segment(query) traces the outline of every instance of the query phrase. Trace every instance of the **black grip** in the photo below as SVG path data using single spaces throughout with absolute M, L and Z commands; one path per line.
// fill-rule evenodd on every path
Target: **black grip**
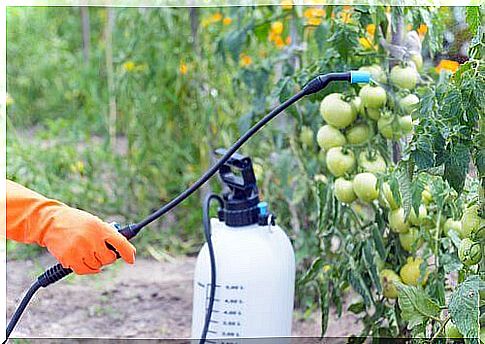
M 60 264 L 56 264 L 48 269 L 38 277 L 38 283 L 43 287 L 47 287 L 47 286 L 56 282 L 62 279 L 67 276 L 73 272 L 73 270 L 69 268 L 65 268 Z M 129 240 L 137 234 L 132 230 L 132 225 L 128 225 L 128 226 L 118 229 L 118 232 Z M 114 247 L 107 243 L 108 248 L 116 253 L 117 258 L 120 258 L 119 254 L 116 251 Z
M 38 277 L 38 283 L 43 287 L 47 287 L 47 286 L 60 280 L 68 275 L 73 272 L 72 269 L 68 268 L 64 268 L 61 264 L 56 264 L 48 269 Z

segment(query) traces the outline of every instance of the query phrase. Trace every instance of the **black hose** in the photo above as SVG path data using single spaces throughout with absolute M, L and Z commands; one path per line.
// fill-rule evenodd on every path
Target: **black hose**
M 36 280 L 30 287 L 20 303 L 8 324 L 6 331 L 6 339 L 5 344 L 9 337 L 22 315 L 28 305 L 30 301 L 37 291 L 41 288 L 41 284 Z
M 128 225 L 118 231 L 128 239 L 131 239 L 139 233 L 141 229 L 157 219 L 175 207 L 187 198 L 210 179 L 219 169 L 223 164 L 227 162 L 236 151 L 248 140 L 271 120 L 288 107 L 305 96 L 320 91 L 331 81 L 352 81 L 351 72 L 343 72 L 341 73 L 331 73 L 317 76 L 311 80 L 297 93 L 274 109 L 264 117 L 239 138 L 215 164 L 208 170 L 193 184 L 169 202 L 140 222 L 132 225 Z M 48 283 L 43 284 L 37 281 L 32 285 L 16 310 L 7 327 L 7 331 L 6 342 L 30 300 L 39 288 L 54 283 L 70 274 L 72 270 L 57 264 L 38 278 L 45 279 Z M 211 270 L 214 259 L 214 254 L 212 248 L 211 265 Z M 57 272 L 51 276 L 47 273 L 51 270 Z M 207 242 L 212 244 L 210 237 L 206 235 Z M 215 265 L 212 270 L 215 281 Z M 213 284 L 211 291 L 215 293 L 215 285 Z M 210 316 L 205 319 L 211 321 L 210 320 Z
M 203 207 L 203 217 L 204 233 L 206 241 L 209 254 L 210 262 L 211 279 L 210 286 L 209 301 L 205 318 L 203 329 L 199 343 L 199 344 L 203 344 L 205 343 L 211 320 L 215 297 L 217 279 L 216 278 L 216 268 L 215 255 L 212 241 L 212 237 L 210 219 L 210 204 L 212 200 L 217 200 L 221 209 L 223 206 L 223 201 L 220 196 L 214 194 L 210 194 L 205 200 Z

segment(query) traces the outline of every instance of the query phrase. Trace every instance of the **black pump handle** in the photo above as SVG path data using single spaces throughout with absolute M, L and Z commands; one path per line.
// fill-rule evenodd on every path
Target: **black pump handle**
M 256 181 L 252 165 L 252 161 L 249 157 L 236 153 L 234 153 L 229 159 L 226 163 L 225 163 L 219 168 L 219 172 L 222 179 L 228 186 L 237 188 L 238 189 L 246 189 L 256 184 Z M 227 150 L 222 148 L 220 148 L 215 151 L 216 155 L 222 155 L 226 154 Z M 241 177 L 233 173 L 234 170 L 240 171 Z

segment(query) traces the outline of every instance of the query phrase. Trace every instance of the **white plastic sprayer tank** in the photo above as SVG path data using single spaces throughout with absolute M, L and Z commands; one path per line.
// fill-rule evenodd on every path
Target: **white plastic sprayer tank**
M 292 316 L 294 296 L 295 270 L 295 262 L 294 253 L 289 239 L 280 227 L 254 224 L 241 227 L 231 227 L 216 219 L 211 219 L 212 237 L 217 269 L 217 282 L 214 306 L 207 339 L 234 339 L 223 343 L 239 343 L 238 338 L 272 337 L 291 337 Z M 203 327 L 209 299 L 210 283 L 210 263 L 208 249 L 206 243 L 199 254 L 195 270 L 193 304 L 192 338 L 200 338 Z M 273 342 L 270 338 L 263 343 Z M 282 343 L 280 338 L 277 343 Z

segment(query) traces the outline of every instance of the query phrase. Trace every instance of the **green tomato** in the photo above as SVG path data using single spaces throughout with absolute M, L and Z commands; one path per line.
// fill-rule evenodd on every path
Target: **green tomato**
M 312 129 L 306 126 L 303 126 L 301 129 L 300 136 L 300 140 L 302 143 L 304 145 L 308 147 L 314 146 L 313 145 L 313 140 L 314 138 Z
M 347 142 L 350 144 L 361 144 L 366 142 L 372 138 L 373 134 L 373 133 L 372 129 L 368 125 L 364 123 L 360 123 L 355 125 L 349 129 L 347 130 L 346 135 Z
M 416 70 L 419 71 L 421 71 L 423 66 L 423 58 L 421 54 L 417 53 L 418 54 L 412 54 L 410 57 L 410 61 L 416 66 Z
M 402 247 L 405 251 L 410 252 L 412 251 L 413 247 L 417 249 L 422 245 L 422 241 L 420 238 L 418 229 L 414 227 L 411 227 L 407 233 L 400 233 L 399 236 L 399 240 Z
M 382 173 L 386 171 L 387 167 L 386 163 L 382 156 L 378 152 L 371 156 L 370 157 L 368 152 L 363 151 L 359 155 L 358 160 L 358 164 L 364 171 L 369 172 L 376 174 L 377 173 Z
M 323 125 L 319 130 L 317 134 L 317 140 L 318 144 L 322 149 L 329 150 L 330 148 L 337 147 L 345 145 L 347 141 L 344 135 L 336 128 L 329 125 Z
M 398 65 L 393 67 L 390 73 L 390 77 L 391 83 L 395 86 L 399 88 L 407 89 L 411 90 L 415 88 L 418 80 L 418 74 L 413 67 L 402 67 Z
M 414 207 L 411 209 L 408 219 L 409 223 L 415 226 L 420 226 L 423 222 L 427 216 L 427 210 L 426 206 L 422 205 L 420 205 L 418 215 L 416 215 L 414 208 Z
M 417 286 L 419 284 L 423 286 L 425 285 L 429 274 L 427 267 L 424 276 L 421 276 L 421 271 L 420 267 L 423 262 L 422 258 L 416 257 L 418 258 L 408 257 L 406 264 L 404 264 L 400 271 L 400 276 L 403 282 L 407 285 Z
M 446 220 L 443 226 L 443 228 L 444 234 L 448 236 L 448 234 L 450 230 L 454 230 L 459 236 L 461 236 L 462 230 L 462 226 L 461 221 L 456 221 L 451 218 L 450 218 Z
M 364 112 L 364 106 L 363 106 L 361 98 L 357 96 L 351 100 L 351 104 L 358 115 L 359 114 L 363 114 Z
M 419 106 L 420 99 L 414 94 L 409 94 L 399 100 L 399 104 L 405 115 L 411 115 Z
M 383 193 L 388 206 L 392 210 L 394 210 L 399 208 L 399 206 L 397 202 L 394 198 L 392 191 L 389 184 L 386 182 L 384 182 L 382 187 Z
M 375 65 L 359 67 L 359 70 L 364 71 L 371 73 L 371 76 L 373 80 L 379 83 L 387 83 L 387 78 L 385 73 L 382 68 L 378 65 L 374 64 Z
M 392 231 L 396 233 L 405 233 L 409 231 L 409 226 L 408 222 L 405 221 L 404 210 L 403 208 L 398 208 L 394 210 L 393 210 L 388 214 L 388 218 L 389 226 Z
M 387 139 L 392 140 L 397 140 L 401 137 L 401 133 L 400 130 L 394 128 L 395 124 L 394 123 L 394 116 L 392 115 L 384 115 L 382 116 L 381 116 L 377 123 L 379 132 L 381 133 L 381 135 Z
M 320 112 L 322 116 L 326 123 L 333 126 L 338 129 L 344 128 L 350 125 L 356 119 L 357 113 L 354 107 L 350 103 L 343 101 L 343 95 L 338 93 L 334 93 L 325 97 L 322 101 L 320 105 Z
M 382 286 L 383 294 L 386 298 L 391 299 L 396 299 L 398 296 L 398 291 L 395 285 L 396 282 L 401 282 L 401 279 L 398 274 L 393 271 L 389 269 L 385 269 L 380 272 L 380 281 Z
M 422 201 L 425 205 L 429 205 L 433 200 L 433 197 L 428 187 L 425 187 L 425 188 L 422 193 Z
M 481 218 L 478 214 L 479 206 L 477 205 L 473 205 L 465 210 L 462 216 L 461 223 L 462 221 L 462 238 L 468 238 L 472 232 L 476 232 L 481 226 L 485 225 L 485 220 Z
M 459 331 L 457 327 L 450 321 L 449 320 L 445 327 L 445 332 L 446 338 L 455 339 L 463 338 L 463 336 Z
M 326 162 L 328 170 L 336 177 L 340 177 L 354 169 L 355 165 L 355 157 L 353 152 L 349 150 L 345 152 L 341 147 L 333 147 L 328 150 L 326 157 Z
M 353 189 L 353 185 L 352 181 L 346 180 L 345 178 L 341 177 L 336 179 L 335 184 L 335 195 L 336 197 L 340 202 L 349 204 L 356 200 L 357 197 Z
M 480 244 L 475 242 L 468 238 L 466 238 L 461 241 L 459 248 L 458 253 L 459 258 L 463 264 L 467 266 L 471 266 L 479 263 L 482 256 L 482 252 Z
M 375 121 L 377 121 L 379 120 L 381 116 L 381 112 L 380 109 L 367 108 L 366 110 L 367 112 L 367 116 L 371 119 Z
M 375 109 L 383 107 L 387 101 L 387 97 L 386 92 L 381 86 L 377 86 L 366 85 L 360 90 L 359 95 L 362 100 L 363 105 L 368 108 L 373 108 Z
M 414 126 L 412 118 L 410 115 L 406 115 L 408 116 L 403 116 L 398 118 L 398 123 L 401 130 L 403 134 L 408 134 L 412 132 Z
M 353 180 L 353 185 L 354 191 L 359 199 L 364 202 L 368 202 L 369 203 L 378 198 L 379 194 L 377 187 L 377 179 L 375 175 L 366 171 L 365 173 L 360 173 L 355 176 Z

